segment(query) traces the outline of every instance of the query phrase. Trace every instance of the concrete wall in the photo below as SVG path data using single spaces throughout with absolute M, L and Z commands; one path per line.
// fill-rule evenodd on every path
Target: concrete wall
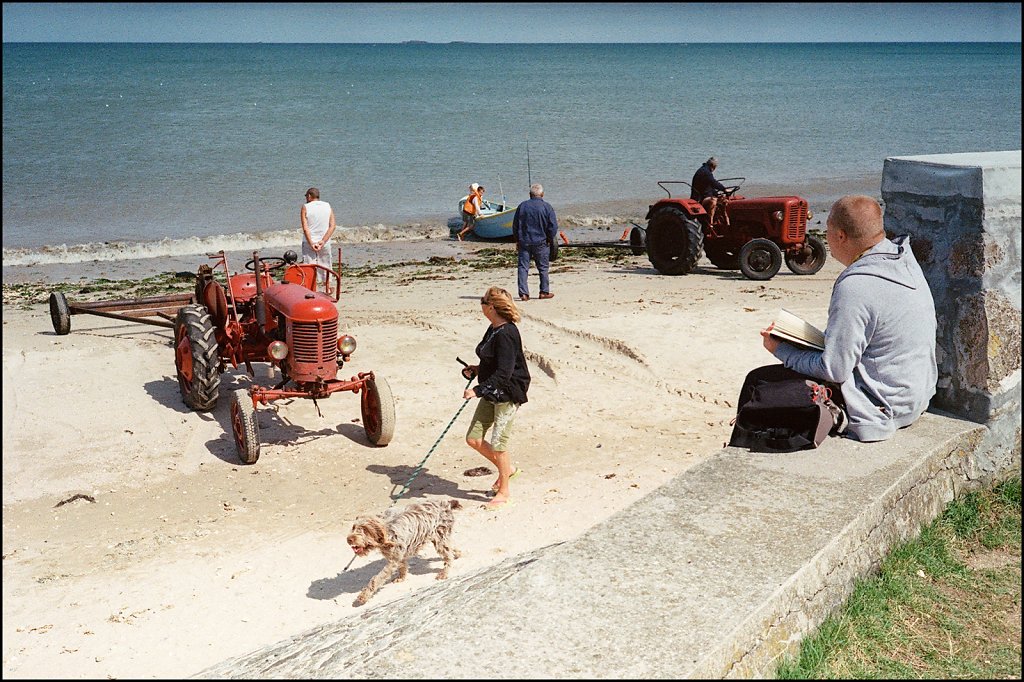
M 989 435 L 967 472 L 968 479 L 986 483 L 1020 466 L 1021 416 L 1021 151 L 1014 151 L 934 155 L 886 158 L 880 191 L 885 205 L 885 226 L 888 234 L 910 234 L 912 247 L 932 289 L 938 320 L 937 348 L 939 371 L 938 391 L 931 406 L 988 426 Z

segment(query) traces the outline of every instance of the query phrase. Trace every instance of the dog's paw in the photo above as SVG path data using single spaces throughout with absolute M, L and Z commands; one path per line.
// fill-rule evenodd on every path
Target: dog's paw
M 436 580 L 443 580 L 447 579 L 448 576 L 446 571 L 442 571 L 436 576 Z
M 405 580 L 405 576 L 397 576 L 391 581 L 394 583 L 399 583 L 404 581 Z
M 355 607 L 365 605 L 369 597 L 365 595 L 361 594 L 357 596 L 352 605 Z

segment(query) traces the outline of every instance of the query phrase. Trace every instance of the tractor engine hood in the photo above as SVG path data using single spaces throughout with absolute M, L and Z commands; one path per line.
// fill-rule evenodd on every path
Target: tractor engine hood
M 766 214 L 776 210 L 782 210 L 785 214 L 791 208 L 806 202 L 801 198 L 797 196 L 770 196 L 768 197 L 759 197 L 748 199 L 734 199 L 728 203 L 730 213 L 737 210 L 747 210 L 761 212 Z
M 288 318 L 298 322 L 317 322 L 330 320 L 338 318 L 338 311 L 332 299 L 325 294 L 313 291 L 298 284 L 284 283 L 269 286 L 264 294 L 265 304 L 269 307 L 281 312 Z

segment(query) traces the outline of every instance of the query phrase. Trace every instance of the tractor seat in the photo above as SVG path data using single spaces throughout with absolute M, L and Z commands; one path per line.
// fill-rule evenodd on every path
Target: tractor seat
M 283 282 L 298 284 L 307 288 L 312 291 L 316 291 L 316 286 L 317 268 L 315 264 L 311 263 L 293 264 L 286 268 L 283 277 Z
M 230 277 L 231 293 L 236 303 L 245 302 L 256 296 L 256 277 L 255 273 L 239 273 Z M 264 274 L 262 283 L 264 290 L 275 283 L 272 277 L 268 274 Z

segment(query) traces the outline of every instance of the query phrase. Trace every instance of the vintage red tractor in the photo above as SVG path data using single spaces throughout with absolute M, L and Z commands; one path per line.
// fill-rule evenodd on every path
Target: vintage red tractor
M 821 239 L 807 233 L 807 222 L 812 216 L 806 200 L 797 196 L 778 196 L 746 198 L 736 193 L 745 178 L 726 178 L 727 191 L 720 198 L 713 225 L 709 220 L 707 212 L 701 202 L 688 198 L 674 197 L 665 184 L 680 184 L 690 187 L 686 181 L 660 181 L 656 183 L 669 195 L 650 206 L 646 217 L 648 224 L 645 233 L 637 226 L 630 235 L 630 243 L 637 247 L 645 245 L 650 262 L 661 274 L 682 275 L 692 272 L 703 252 L 714 265 L 722 269 L 740 269 L 745 276 L 754 280 L 767 280 L 777 274 L 784 260 L 788 268 L 796 274 L 807 275 L 819 272 L 826 260 L 826 249 Z
M 223 252 L 211 255 L 224 270 L 228 287 L 221 286 L 209 265 L 200 266 L 196 280 L 195 303 L 180 308 L 174 321 L 175 361 L 180 390 L 186 404 L 199 411 L 212 409 L 217 400 L 220 374 L 229 362 L 235 368 L 242 362 L 253 376 L 251 362 L 267 362 L 280 370 L 281 380 L 273 387 L 254 386 L 231 392 L 230 412 L 234 438 L 240 459 L 248 464 L 257 461 L 260 453 L 259 428 L 255 412 L 257 405 L 284 398 L 322 399 L 342 390 L 361 394 L 361 414 L 366 436 L 373 445 L 386 446 L 393 436 L 395 421 L 394 400 L 385 378 L 364 371 L 346 380 L 337 378 L 338 372 L 356 349 L 355 337 L 339 332 L 339 315 L 335 303 L 340 299 L 340 274 L 317 264 L 296 264 L 296 254 L 290 250 L 281 258 L 260 258 L 256 251 L 244 267 L 251 272 L 228 275 L 227 261 Z M 275 281 L 271 273 L 281 271 L 281 282 Z
M 173 328 L 176 376 L 185 404 L 198 411 L 213 410 L 219 398 L 220 376 L 230 364 L 234 369 L 243 363 L 250 377 L 255 377 L 252 362 L 265 362 L 280 370 L 281 380 L 271 388 L 253 383 L 250 388 L 233 390 L 230 400 L 230 418 L 238 456 L 245 463 L 255 463 L 259 457 L 261 447 L 256 407 L 283 398 L 321 399 L 342 391 L 359 392 L 363 427 L 370 443 L 383 447 L 392 440 L 395 424 L 394 400 L 387 381 L 373 372 L 360 372 L 348 379 L 338 379 L 339 368 L 349 361 L 357 346 L 354 336 L 339 332 L 340 260 L 336 271 L 316 264 L 296 264 L 297 255 L 289 250 L 280 258 L 260 258 L 257 251 L 245 265 L 249 272 L 229 274 L 226 255 L 222 251 L 208 256 L 223 270 L 223 285 L 208 263 L 198 267 L 194 293 L 100 302 L 70 304 L 62 293 L 50 294 L 51 319 L 57 335 L 71 332 L 70 315 L 89 314 Z M 272 274 L 279 272 L 281 279 L 277 282 Z

